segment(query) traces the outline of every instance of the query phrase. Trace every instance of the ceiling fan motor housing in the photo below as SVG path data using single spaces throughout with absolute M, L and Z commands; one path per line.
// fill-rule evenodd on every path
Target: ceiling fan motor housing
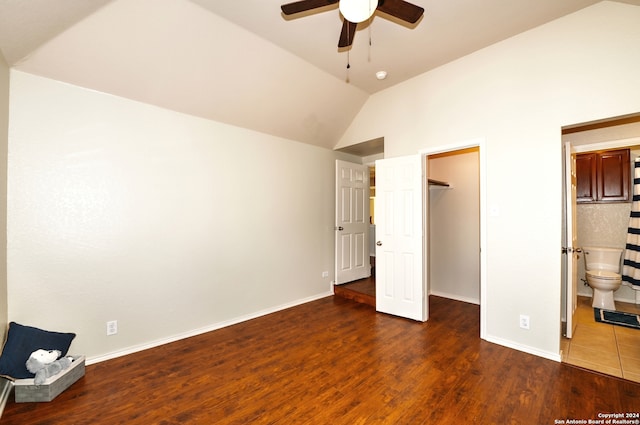
M 378 0 L 341 0 L 339 3 L 339 9 L 344 18 L 349 21 L 355 23 L 363 22 L 369 19 L 373 14 L 378 6 Z
M 423 16 L 424 10 L 422 7 L 415 5 L 404 0 L 300 0 L 281 5 L 282 12 L 286 15 L 291 15 L 339 3 L 339 10 L 344 18 L 340 37 L 338 47 L 342 48 L 351 46 L 353 41 L 357 24 L 368 20 L 378 10 L 383 13 L 411 24 L 415 24 Z

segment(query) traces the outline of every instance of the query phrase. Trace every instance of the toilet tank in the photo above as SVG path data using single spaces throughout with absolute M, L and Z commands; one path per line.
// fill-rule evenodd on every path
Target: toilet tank
M 585 259 L 586 270 L 605 270 L 619 273 L 620 269 L 621 256 L 623 250 L 618 248 L 596 247 L 582 247 Z

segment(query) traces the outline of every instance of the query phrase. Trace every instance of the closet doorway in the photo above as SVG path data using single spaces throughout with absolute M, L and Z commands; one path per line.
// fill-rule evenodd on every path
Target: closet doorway
M 425 178 L 425 220 L 425 228 L 430 237 L 425 242 L 425 280 L 430 282 L 427 294 L 434 295 L 481 305 L 480 314 L 480 336 L 485 335 L 486 321 L 486 312 L 481 304 L 481 300 L 485 300 L 485 280 L 482 264 L 486 264 L 481 246 L 483 245 L 486 224 L 482 213 L 485 189 L 481 184 L 484 173 L 484 139 L 475 139 L 455 146 L 421 151 L 429 179 L 449 182 L 449 188 L 432 185 L 430 190 Z M 366 143 L 352 147 L 357 151 L 349 152 L 352 148 L 339 149 L 352 154 L 357 153 L 363 156 L 363 163 L 373 164 L 373 161 L 367 161 L 366 155 L 383 155 L 383 148 L 379 151 L 362 151 Z M 373 279 L 345 286 L 342 290 L 351 286 L 357 291 L 362 290 L 357 286 L 365 284 L 373 287 L 375 283 L 375 258 L 373 258 Z M 365 293 L 347 294 L 346 297 L 356 299 L 365 294 L 370 303 L 375 300 L 375 292 L 367 287 Z M 371 199 L 373 205 L 375 194 L 375 179 L 372 183 Z M 375 225 L 375 209 L 371 207 L 372 220 Z M 375 167 L 370 174 L 375 177 Z
M 428 249 L 429 294 L 476 304 L 480 304 L 480 164 L 479 156 L 480 152 L 478 145 L 467 148 L 428 155 L 426 159 L 429 179 L 445 182 L 449 185 L 429 184 L 428 225 L 429 244 Z

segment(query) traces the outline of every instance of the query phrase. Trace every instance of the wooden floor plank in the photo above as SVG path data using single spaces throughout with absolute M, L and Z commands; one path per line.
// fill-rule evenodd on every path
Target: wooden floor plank
M 367 278 L 362 279 L 352 282 L 339 285 L 334 285 L 334 294 L 338 296 L 375 307 L 376 305 L 375 282 L 375 277 L 372 276 Z
M 0 424 L 40 425 L 51 424 L 371 424 L 449 424 L 460 423 L 505 424 L 553 424 L 556 420 L 577 419 L 596 419 L 599 412 L 629 413 L 640 410 L 640 384 L 583 370 L 483 341 L 479 337 L 479 306 L 432 296 L 430 300 L 430 321 L 422 323 L 377 313 L 371 307 L 338 297 L 329 297 L 212 332 L 134 354 L 88 366 L 84 377 L 50 403 L 15 403 L 12 398 L 7 404 Z

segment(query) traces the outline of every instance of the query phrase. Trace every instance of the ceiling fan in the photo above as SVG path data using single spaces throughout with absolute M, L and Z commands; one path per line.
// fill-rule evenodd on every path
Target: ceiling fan
M 290 15 L 315 9 L 338 3 L 344 20 L 339 40 L 338 47 L 341 48 L 351 46 L 355 33 L 357 23 L 365 21 L 371 17 L 376 10 L 384 13 L 414 25 L 420 19 L 424 12 L 422 7 L 409 3 L 403 0 L 300 0 L 280 6 L 282 11 L 286 15 Z

